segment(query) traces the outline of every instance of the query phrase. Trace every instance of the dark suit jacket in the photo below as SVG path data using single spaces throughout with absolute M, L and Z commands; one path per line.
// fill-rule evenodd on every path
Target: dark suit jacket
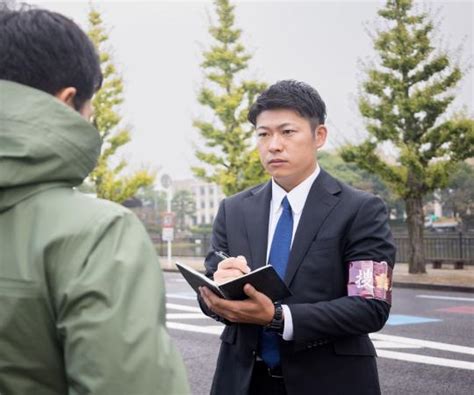
M 285 281 L 294 295 L 281 302 L 289 306 L 293 321 L 294 341 L 281 341 L 281 361 L 286 388 L 289 395 L 318 394 L 376 394 L 380 392 L 375 357 L 375 350 L 367 334 L 381 329 L 388 318 L 390 306 L 383 301 L 347 295 L 348 262 L 355 260 L 387 261 L 393 266 L 395 259 L 395 249 L 387 222 L 386 208 L 381 199 L 343 184 L 321 170 L 308 195 L 294 239 L 285 277 Z M 252 270 L 266 264 L 269 212 L 272 188 L 269 182 L 227 198 L 221 204 L 213 226 L 212 249 L 226 251 L 230 256 L 244 255 Z M 215 394 L 247 394 L 258 346 L 259 326 L 255 325 L 227 323 L 221 337 L 222 342 L 211 392 Z M 207 273 L 211 277 L 220 261 L 210 252 L 205 262 Z M 212 316 L 211 312 L 201 303 L 205 313 Z

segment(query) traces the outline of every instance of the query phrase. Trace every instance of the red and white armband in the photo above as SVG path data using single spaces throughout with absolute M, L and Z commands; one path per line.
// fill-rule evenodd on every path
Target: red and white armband
M 368 260 L 363 260 L 359 261 L 353 261 L 349 262 L 348 296 L 359 296 L 365 298 L 371 298 L 381 300 L 391 304 L 392 294 L 392 268 L 384 261 L 380 262 Z

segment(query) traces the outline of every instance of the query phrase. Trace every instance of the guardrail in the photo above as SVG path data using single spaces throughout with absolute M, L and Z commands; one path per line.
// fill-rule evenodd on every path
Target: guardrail
M 195 257 L 205 257 L 209 249 L 210 245 L 210 235 L 203 235 L 205 236 L 197 237 L 175 239 L 172 244 L 172 253 L 174 256 Z M 163 256 L 167 256 L 167 243 L 162 241 L 158 238 L 152 237 L 152 239 L 155 245 L 158 255 Z
M 454 233 L 452 234 L 438 235 L 425 234 L 424 239 L 424 245 L 425 255 L 427 262 L 433 262 L 434 267 L 440 266 L 445 262 L 453 262 L 456 266 L 456 262 L 461 262 L 461 267 L 465 264 L 474 264 L 474 234 Z M 205 235 L 198 237 L 194 237 L 174 240 L 172 246 L 172 252 L 174 256 L 204 257 L 207 253 L 210 243 L 210 235 Z M 409 236 L 406 234 L 394 234 L 394 238 L 397 248 L 397 262 L 408 262 L 409 254 Z M 167 253 L 167 246 L 166 242 L 161 242 L 158 237 L 152 237 L 159 255 L 165 256 Z
M 449 262 L 454 263 L 456 268 L 461 268 L 466 264 L 470 265 L 474 264 L 474 234 L 465 234 L 461 232 L 458 233 L 439 235 L 424 234 L 424 252 L 427 262 L 432 262 L 434 268 L 440 268 L 442 263 Z M 397 246 L 397 262 L 408 262 L 409 254 L 409 236 L 406 234 L 394 234 L 395 242 Z

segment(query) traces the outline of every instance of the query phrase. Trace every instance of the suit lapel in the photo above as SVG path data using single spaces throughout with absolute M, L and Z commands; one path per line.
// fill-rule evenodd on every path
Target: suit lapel
M 321 169 L 321 172 L 313 184 L 306 200 L 294 239 L 285 276 L 285 282 L 289 286 L 293 278 L 306 253 L 324 221 L 328 215 L 333 209 L 339 200 L 336 194 L 340 192 L 340 188 L 336 181 L 327 173 Z
M 253 194 L 244 200 L 244 213 L 246 229 L 250 246 L 251 258 L 250 267 L 253 270 L 266 264 L 266 256 L 268 233 L 269 213 L 271 197 L 271 181 L 269 181 L 260 188 L 253 192 Z

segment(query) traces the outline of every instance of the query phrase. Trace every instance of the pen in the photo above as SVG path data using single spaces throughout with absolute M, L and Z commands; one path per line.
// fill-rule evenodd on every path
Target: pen
M 225 253 L 221 251 L 214 251 L 214 254 L 223 260 L 229 258 L 230 256 Z

